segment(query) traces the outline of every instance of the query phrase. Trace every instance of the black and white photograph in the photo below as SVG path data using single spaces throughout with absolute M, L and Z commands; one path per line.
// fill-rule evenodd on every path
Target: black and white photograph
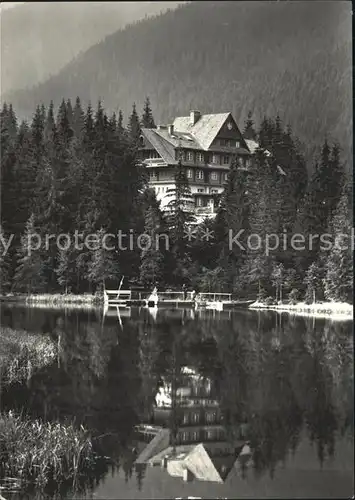
M 353 9 L 351 0 L 272 0 L 194 1 L 1 1 L 0 5 L 0 500 L 354 499 L 353 172 Z

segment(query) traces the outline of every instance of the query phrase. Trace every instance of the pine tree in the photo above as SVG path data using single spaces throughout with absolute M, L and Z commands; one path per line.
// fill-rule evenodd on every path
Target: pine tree
M 150 287 L 161 283 L 164 275 L 164 256 L 159 246 L 160 243 L 158 238 L 162 228 L 162 217 L 160 212 L 155 206 L 149 206 L 146 212 L 144 234 L 147 235 L 146 241 L 141 243 L 146 247 L 142 251 L 141 255 L 140 278 L 141 282 L 145 285 L 150 286 Z
M 323 294 L 322 281 L 322 277 L 323 271 L 318 262 L 313 262 L 307 270 L 305 274 L 304 282 L 306 286 L 306 294 L 305 299 L 307 303 L 314 303 L 318 300 L 322 299 Z
M 56 140 L 56 135 L 57 131 L 54 116 L 54 108 L 53 101 L 51 101 L 48 110 L 45 126 L 44 133 L 44 137 L 47 142 L 51 142 L 55 140 Z
M 249 111 L 244 125 L 243 136 L 245 139 L 252 140 L 256 141 L 257 137 L 257 135 L 252 117 L 252 113 L 253 112 Z
M 276 289 L 276 301 L 278 301 L 282 302 L 282 293 L 284 278 L 285 271 L 283 266 L 281 262 L 278 264 L 273 266 L 271 277 L 272 282 Z
M 118 277 L 118 263 L 114 256 L 116 255 L 114 251 L 110 251 L 104 248 L 103 242 L 103 238 L 105 234 L 105 231 L 102 227 L 97 233 L 98 249 L 91 251 L 91 258 L 88 264 L 87 277 L 88 281 L 96 286 L 97 290 L 103 289 L 105 285 L 106 280 L 116 278 Z
M 17 290 L 18 289 L 26 290 L 29 295 L 32 292 L 37 292 L 42 290 L 46 283 L 43 275 L 44 265 L 43 259 L 40 250 L 31 250 L 29 247 L 33 237 L 37 234 L 34 217 L 32 214 L 28 221 L 27 220 L 25 231 L 21 238 L 21 245 L 17 252 L 17 265 L 14 277 L 14 284 Z
M 123 119 L 123 115 L 122 110 L 119 110 L 119 113 L 117 123 L 117 128 L 118 136 L 120 137 L 122 136 L 124 132 Z
M 237 160 L 235 159 L 231 167 L 228 177 L 221 199 L 220 205 L 218 209 L 214 225 L 214 230 L 218 243 L 217 247 L 218 251 L 217 266 L 221 267 L 224 271 L 224 281 L 229 290 L 233 290 L 237 286 L 239 273 L 246 257 L 245 252 L 242 251 L 237 244 L 231 247 L 230 240 L 242 230 L 246 235 L 248 231 L 248 218 L 249 210 L 248 201 L 246 193 L 247 189 L 247 184 L 246 180 L 247 176 L 246 172 L 238 168 Z
M 6 237 L 0 224 L 0 239 L 1 243 L 0 252 L 0 293 L 2 294 L 9 289 L 10 281 L 10 264 L 8 258 L 9 254 L 5 252 L 5 245 L 4 248 L 2 243 L 6 241 Z
M 189 264 L 191 264 L 187 249 L 187 241 L 185 237 L 185 233 L 188 229 L 188 225 L 194 221 L 193 210 L 193 205 L 191 191 L 184 167 L 183 166 L 181 160 L 179 160 L 174 178 L 175 183 L 175 187 L 167 191 L 167 196 L 172 198 L 167 204 L 168 208 L 167 220 L 172 247 L 172 256 L 174 260 L 175 271 L 174 273 L 176 281 L 181 285 L 187 280 Z
M 132 112 L 129 118 L 128 127 L 129 136 L 131 140 L 134 145 L 137 145 L 139 140 L 140 134 L 140 127 L 139 118 L 136 109 L 136 104 L 134 103 L 132 107 Z
M 144 128 L 156 128 L 150 104 L 150 100 L 147 96 L 144 105 L 142 117 L 141 122 L 141 127 Z
M 330 224 L 330 231 L 333 237 L 333 245 L 327 256 L 325 266 L 324 291 L 326 299 L 333 301 L 348 302 L 352 303 L 353 295 L 353 258 L 351 246 L 352 212 L 352 208 L 349 204 L 347 189 L 344 191 Z M 346 235 L 345 239 L 343 235 Z
M 72 125 L 74 133 L 74 136 L 81 142 L 83 136 L 85 124 L 85 115 L 81 105 L 80 97 L 76 97 L 75 105 L 73 111 L 73 125 Z

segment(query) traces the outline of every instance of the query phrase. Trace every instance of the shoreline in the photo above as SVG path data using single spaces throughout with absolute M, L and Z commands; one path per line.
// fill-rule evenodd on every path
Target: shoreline
M 0 302 L 11 303 L 18 303 L 28 305 L 46 305 L 50 306 L 52 305 L 89 306 L 99 306 L 104 304 L 104 298 L 97 295 L 87 294 L 57 294 L 59 293 L 51 294 L 36 294 L 28 295 L 22 294 L 16 295 L 0 296 Z
M 333 320 L 353 320 L 353 305 L 348 303 L 327 302 L 308 304 L 301 302 L 294 304 L 279 304 L 267 305 L 257 301 L 247 307 L 252 310 L 272 310 L 280 313 L 285 312 L 296 315 L 303 316 L 326 318 Z

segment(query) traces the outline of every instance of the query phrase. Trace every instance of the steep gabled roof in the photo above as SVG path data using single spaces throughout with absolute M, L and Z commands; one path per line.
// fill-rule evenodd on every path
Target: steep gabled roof
M 175 132 L 180 132 L 190 134 L 194 137 L 204 150 L 208 149 L 221 128 L 231 113 L 220 113 L 218 114 L 209 114 L 201 115 L 197 122 L 193 125 L 190 123 L 190 116 L 176 117 L 173 124 Z
M 178 163 L 175 158 L 175 147 L 168 141 L 160 135 L 156 129 L 143 128 L 141 131 L 142 133 L 148 140 L 156 150 L 159 154 L 168 164 L 173 165 Z

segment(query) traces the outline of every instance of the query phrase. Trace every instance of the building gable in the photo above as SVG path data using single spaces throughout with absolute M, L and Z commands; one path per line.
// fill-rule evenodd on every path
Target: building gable
M 239 147 L 245 149 L 249 151 L 248 146 L 241 133 L 236 122 L 230 113 L 224 122 L 215 136 L 209 148 L 211 149 L 214 146 L 222 147 L 226 146 L 233 147 L 233 148 L 238 147 L 237 143 L 239 143 Z

